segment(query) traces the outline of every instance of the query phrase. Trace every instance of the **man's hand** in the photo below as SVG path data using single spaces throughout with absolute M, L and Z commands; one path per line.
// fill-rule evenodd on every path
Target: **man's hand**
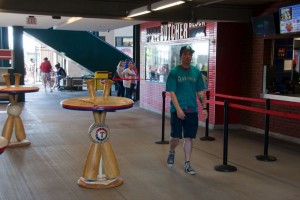
M 178 109 L 177 112 L 177 117 L 182 120 L 186 119 L 185 118 L 185 114 L 182 109 Z

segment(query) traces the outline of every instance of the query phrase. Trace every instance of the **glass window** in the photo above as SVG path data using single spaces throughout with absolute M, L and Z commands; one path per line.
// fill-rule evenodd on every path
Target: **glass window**
M 116 37 L 115 40 L 115 46 L 118 47 L 132 47 L 133 45 L 133 38 L 131 37 Z
M 161 45 L 147 46 L 145 50 L 145 62 L 146 80 L 154 82 L 166 83 L 167 78 L 170 70 L 174 67 L 180 64 L 180 56 L 179 54 L 181 46 L 190 45 L 195 51 L 194 55 L 193 53 L 192 65 L 196 66 L 202 73 L 205 81 L 207 81 L 208 71 L 209 47 L 209 40 L 204 40 L 199 42 L 190 44 L 183 44 L 165 45 Z

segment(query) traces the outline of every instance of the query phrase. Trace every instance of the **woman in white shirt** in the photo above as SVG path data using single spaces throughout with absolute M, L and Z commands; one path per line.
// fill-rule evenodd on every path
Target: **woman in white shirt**
M 123 72 L 124 77 L 123 84 L 123 85 L 125 89 L 125 96 L 126 98 L 130 98 L 131 100 L 131 91 L 130 93 L 131 81 L 135 81 L 130 79 L 135 79 L 136 75 L 133 69 L 134 65 L 132 62 L 129 62 L 128 67 L 129 68 L 126 68 Z
M 125 90 L 123 84 L 123 80 L 121 79 L 125 78 L 123 76 L 124 66 L 125 62 L 122 60 L 121 60 L 118 65 L 116 70 L 116 74 L 114 78 L 118 79 L 114 81 L 117 81 L 118 85 L 118 89 L 117 96 L 120 97 L 124 97 Z

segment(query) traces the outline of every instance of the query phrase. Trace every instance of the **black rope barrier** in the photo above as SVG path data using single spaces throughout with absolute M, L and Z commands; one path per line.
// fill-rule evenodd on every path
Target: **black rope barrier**
M 208 112 L 207 117 L 205 121 L 205 136 L 200 138 L 200 140 L 205 141 L 212 141 L 216 139 L 214 137 L 210 137 L 209 134 L 209 104 L 207 101 L 206 106 L 207 110 L 207 114 Z M 210 97 L 209 92 L 210 91 L 206 91 L 206 97 L 208 101 Z
M 223 150 L 223 164 L 221 165 L 215 166 L 215 170 L 217 171 L 224 172 L 232 172 L 237 171 L 237 168 L 234 166 L 229 165 L 227 164 L 228 152 L 228 110 L 228 104 L 229 104 L 227 100 L 225 100 L 224 103 L 224 133 Z
M 270 114 L 266 114 L 265 117 L 265 124 L 264 141 L 264 153 L 263 155 L 259 155 L 255 156 L 257 160 L 262 161 L 275 161 L 277 160 L 276 157 L 270 156 L 268 154 L 269 138 L 269 128 Z M 266 99 L 266 110 L 270 110 L 270 99 Z
M 163 91 L 162 94 L 163 101 L 162 102 L 162 127 L 161 136 L 161 140 L 159 141 L 154 142 L 157 144 L 169 144 L 169 141 L 165 141 L 164 136 L 165 138 L 164 134 L 165 136 L 165 103 L 166 95 L 166 91 Z

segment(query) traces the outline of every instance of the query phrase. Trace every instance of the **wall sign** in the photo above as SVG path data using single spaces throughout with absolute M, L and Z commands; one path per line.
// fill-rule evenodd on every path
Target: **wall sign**
M 206 22 L 199 22 L 197 23 L 170 23 L 163 25 L 159 27 L 148 28 L 146 35 L 148 44 L 149 43 L 157 42 L 170 41 L 185 39 L 195 37 L 202 36 L 206 36 Z

